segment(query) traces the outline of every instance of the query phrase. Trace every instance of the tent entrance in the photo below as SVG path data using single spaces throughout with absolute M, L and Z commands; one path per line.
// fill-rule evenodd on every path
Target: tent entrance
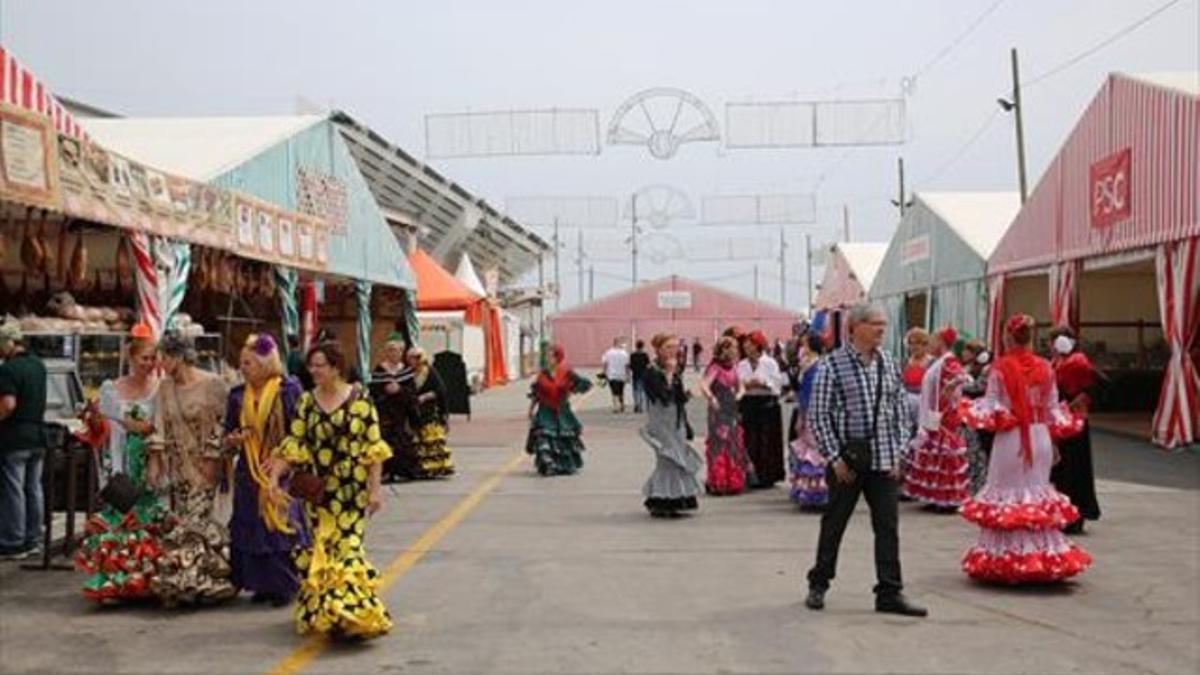
M 928 293 L 923 291 L 907 294 L 905 298 L 904 312 L 905 324 L 902 334 L 910 329 L 916 327 L 927 328 L 926 324 L 928 315 Z
M 1104 426 L 1105 418 L 1110 417 L 1124 427 L 1139 425 L 1148 434 L 1169 353 L 1161 328 L 1154 259 L 1148 259 L 1126 264 L 1083 271 L 1079 279 L 1080 317 L 1080 336 L 1083 348 L 1095 364 L 1110 380 L 1096 406 L 1095 426 Z

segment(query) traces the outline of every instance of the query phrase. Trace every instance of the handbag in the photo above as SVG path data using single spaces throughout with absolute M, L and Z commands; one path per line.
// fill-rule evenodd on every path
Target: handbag
M 296 471 L 291 474 L 287 491 L 290 496 L 304 501 L 316 506 L 323 506 L 326 500 L 325 481 L 313 471 Z
M 871 419 L 870 438 L 848 438 L 842 447 L 841 457 L 853 471 L 860 474 L 870 471 L 873 457 L 873 446 L 877 433 L 877 426 L 883 386 L 883 364 L 881 355 L 876 357 L 878 380 Z
M 123 472 L 112 474 L 99 494 L 101 501 L 123 514 L 131 510 L 143 494 L 143 489 L 138 486 L 129 475 Z

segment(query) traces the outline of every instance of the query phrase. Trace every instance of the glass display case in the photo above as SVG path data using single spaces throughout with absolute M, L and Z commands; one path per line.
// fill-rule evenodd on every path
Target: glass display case
M 68 360 L 73 363 L 87 399 L 94 398 L 104 380 L 117 378 L 126 371 L 125 346 L 128 336 L 124 333 L 27 333 L 26 337 L 30 351 L 44 359 Z M 195 338 L 198 359 L 197 366 L 217 374 L 223 374 L 223 339 L 220 334 L 208 333 Z

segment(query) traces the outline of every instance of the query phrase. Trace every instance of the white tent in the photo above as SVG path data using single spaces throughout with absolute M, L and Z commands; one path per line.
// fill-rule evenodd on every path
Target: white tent
M 464 251 L 461 256 L 455 273 L 455 277 L 473 292 L 484 297 L 488 295 L 482 282 L 476 272 L 473 264 L 468 253 Z

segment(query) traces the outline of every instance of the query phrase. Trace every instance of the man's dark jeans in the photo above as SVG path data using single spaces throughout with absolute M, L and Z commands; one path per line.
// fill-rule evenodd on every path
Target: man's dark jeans
M 835 575 L 839 548 L 848 522 L 858 502 L 860 493 L 864 495 L 869 505 L 875 540 L 874 550 L 877 581 L 874 591 L 878 596 L 896 595 L 902 590 L 898 537 L 897 482 L 890 473 L 873 471 L 856 477 L 850 484 L 840 484 L 831 466 L 826 472 L 829 497 L 821 522 L 816 564 L 808 573 L 809 588 L 826 591 Z
M 0 553 L 15 553 L 35 548 L 41 541 L 43 522 L 43 501 L 42 480 L 43 450 L 2 450 L 0 454 Z

